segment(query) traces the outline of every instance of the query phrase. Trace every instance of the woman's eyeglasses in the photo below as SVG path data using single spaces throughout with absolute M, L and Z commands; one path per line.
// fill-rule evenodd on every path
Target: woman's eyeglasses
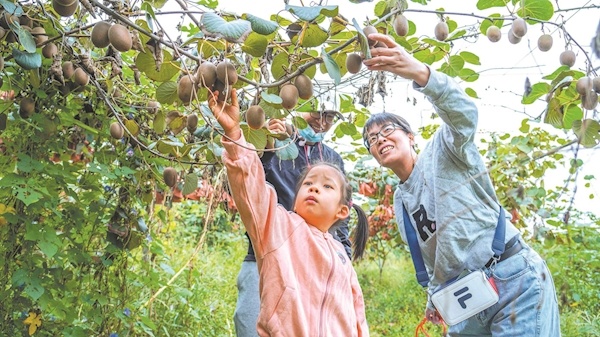
M 395 124 L 387 124 L 382 127 L 379 132 L 373 134 L 364 139 L 364 144 L 367 149 L 370 150 L 370 147 L 374 145 L 378 142 L 379 137 L 386 137 L 392 134 L 396 129 L 400 129 L 403 130 L 403 128 L 402 127 Z
M 339 118 L 335 112 L 330 112 L 327 111 L 323 112 L 310 112 L 311 117 L 317 119 L 319 119 L 325 121 L 325 123 L 330 124 L 334 124 Z

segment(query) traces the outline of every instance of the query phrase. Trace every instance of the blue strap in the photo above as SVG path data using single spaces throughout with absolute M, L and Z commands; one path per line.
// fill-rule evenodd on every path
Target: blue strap
M 412 225 L 412 223 L 404 205 L 403 206 L 403 213 L 404 225 L 411 256 L 416 272 L 416 277 L 419 284 L 426 288 L 429 282 L 429 277 L 422 256 L 415 230 Z M 492 244 L 492 249 L 494 253 L 494 258 L 499 258 L 504 251 L 505 247 L 504 241 L 506 228 L 504 209 L 500 207 L 499 217 Z

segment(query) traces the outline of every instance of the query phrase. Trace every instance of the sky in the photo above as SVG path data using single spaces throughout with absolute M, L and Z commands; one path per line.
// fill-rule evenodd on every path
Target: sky
M 560 66 L 559 55 L 565 48 L 566 42 L 562 32 L 552 25 L 545 25 L 544 30 L 553 36 L 554 44 L 550 51 L 542 52 L 537 49 L 537 39 L 542 33 L 542 24 L 528 26 L 528 32 L 519 44 L 510 44 L 507 37 L 508 27 L 502 28 L 502 39 L 494 44 L 482 36 L 476 40 L 454 42 L 452 54 L 464 50 L 478 54 L 482 66 L 472 66 L 481 76 L 475 83 L 462 83 L 463 87 L 473 87 L 480 98 L 475 101 L 480 110 L 479 132 L 482 137 L 491 132 L 516 132 L 524 118 L 539 116 L 546 105 L 541 102 L 527 105 L 520 104 L 526 78 L 533 84 L 542 81 L 542 77 L 551 73 Z M 376 94 L 374 104 L 368 107 L 371 112 L 387 111 L 400 114 L 409 120 L 413 130 L 431 123 L 432 108 L 422 95 L 414 91 L 406 79 L 388 77 L 388 96 L 384 98 Z M 590 52 L 590 42 L 596 31 L 600 14 L 600 0 L 559 0 L 562 10 L 591 6 L 596 8 L 588 10 L 568 10 L 554 16 L 553 22 L 563 22 L 567 31 L 586 52 Z M 272 14 L 282 10 L 285 6 L 284 0 L 257 0 L 251 1 L 229 0 L 219 0 L 218 9 L 237 14 L 249 13 L 267 19 Z M 465 13 L 476 12 L 479 16 L 495 13 L 507 14 L 504 8 L 494 8 L 479 13 L 476 9 L 476 0 L 447 1 L 441 0 L 432 0 L 426 7 L 409 1 L 409 10 L 419 10 L 444 8 L 446 12 Z M 374 6 L 377 1 L 354 4 L 347 0 L 322 1 L 321 5 L 338 5 L 340 13 L 350 21 L 354 18 L 361 24 L 367 19 L 375 19 Z M 579 189 L 576 199 L 576 205 L 579 209 L 592 211 L 600 216 L 600 209 L 598 201 L 587 199 L 590 192 L 600 196 L 600 181 L 594 181 L 590 189 L 584 189 L 578 180 Z M 429 13 L 406 12 L 405 16 L 417 25 L 416 35 L 432 35 L 435 25 L 439 20 L 436 15 Z M 584 175 L 599 172 L 600 162 L 598 147 L 594 149 L 582 149 L 577 156 L 587 163 L 579 176 L 580 181 Z M 343 93 L 353 95 L 359 88 L 346 80 L 349 75 L 343 76 L 341 85 L 334 87 L 333 82 L 325 74 L 322 82 L 332 87 L 331 93 Z M 477 24 L 478 18 L 450 14 L 450 18 L 458 23 L 459 27 Z M 582 51 L 573 46 L 578 60 L 573 68 L 584 71 L 588 65 Z M 561 184 L 568 174 L 563 170 L 559 170 L 548 180 Z M 319 5 L 316 1 L 289 0 L 288 5 Z M 339 141 L 337 148 L 341 151 L 351 151 L 350 147 Z M 600 60 L 592 57 L 593 67 L 599 68 Z M 364 71 L 354 76 L 369 76 Z M 434 69 L 440 66 L 440 62 L 433 65 Z M 290 18 L 289 13 L 283 13 L 285 17 Z M 413 106 L 413 97 L 417 103 Z M 557 131 L 548 126 L 548 130 Z M 418 146 L 423 148 L 424 142 Z M 600 180 L 600 172 L 596 178 Z

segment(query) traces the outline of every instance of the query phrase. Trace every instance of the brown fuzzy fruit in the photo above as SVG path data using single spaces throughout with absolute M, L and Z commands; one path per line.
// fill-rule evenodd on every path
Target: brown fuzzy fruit
M 538 42 L 537 42 L 539 50 L 543 52 L 549 51 L 551 48 L 553 44 L 553 39 L 551 35 L 547 34 L 543 34 L 538 38 Z
M 187 121 L 186 126 L 189 132 L 192 133 L 197 129 L 197 127 L 199 119 L 197 114 L 196 113 L 192 113 L 186 117 Z
M 586 76 L 579 79 L 576 83 L 576 91 L 581 95 L 586 95 L 590 93 L 593 89 L 593 83 L 591 78 Z
M 100 21 L 95 24 L 91 32 L 91 40 L 93 45 L 98 48 L 103 48 L 107 47 L 110 43 L 108 32 L 111 27 L 111 23 L 104 21 Z
M 62 66 L 63 75 L 65 79 L 70 79 L 73 75 L 75 71 L 75 68 L 72 62 L 71 61 L 67 61 L 63 63 Z
M 230 85 L 234 85 L 238 79 L 238 75 L 234 66 L 227 60 L 222 60 L 216 67 L 217 80 L 218 78 L 222 83 L 226 83 Z
M 286 28 L 286 32 L 290 40 L 291 42 L 295 36 L 296 37 L 299 34 L 302 29 L 302 25 L 301 25 L 297 23 L 292 23 Z
M 588 110 L 592 110 L 596 108 L 598 104 L 598 95 L 596 92 L 592 91 L 587 94 L 582 96 L 581 98 L 582 102 L 582 106 L 583 108 Z
M 114 122 L 110 124 L 110 128 L 109 129 L 111 137 L 118 140 L 122 139 L 124 135 L 124 130 L 120 123 L 116 122 Z
M 129 51 L 132 47 L 133 41 L 130 33 L 128 29 L 124 26 L 120 24 L 113 24 L 108 30 L 108 36 L 109 40 L 113 47 L 119 51 L 124 52 Z
M 516 18 L 513 22 L 511 26 L 512 32 L 517 38 L 521 38 L 525 36 L 527 32 L 527 24 L 525 20 L 521 18 Z
M 349 73 L 355 74 L 359 72 L 362 66 L 362 59 L 360 55 L 356 53 L 350 53 L 352 54 L 348 54 L 346 61 L 346 67 Z
M 312 82 L 310 78 L 304 74 L 299 74 L 295 79 L 294 84 L 298 90 L 299 97 L 305 100 L 310 99 L 313 95 L 313 86 Z
M 217 76 L 217 67 L 213 63 L 209 62 L 203 62 L 198 68 L 196 74 L 197 83 L 199 83 L 203 86 L 210 89 L 214 86 Z
M 492 25 L 486 30 L 486 35 L 489 40 L 490 41 L 495 43 L 496 42 L 500 41 L 502 35 L 499 27 Z
M 559 58 L 561 65 L 565 65 L 569 67 L 571 67 L 575 64 L 576 58 L 576 57 L 575 53 L 571 50 L 565 50 L 560 54 Z
M 46 58 L 53 58 L 58 52 L 58 47 L 53 43 L 47 43 L 42 49 L 42 55 Z
M 516 36 L 513 32 L 511 27 L 507 35 L 508 39 L 511 44 L 518 44 L 521 40 L 521 38 Z
M 160 107 L 160 105 L 157 101 L 151 100 L 149 101 L 148 102 L 146 108 L 149 113 L 152 114 L 156 114 L 158 111 Z
M 23 119 L 29 118 L 33 113 L 35 110 L 35 102 L 32 98 L 26 97 L 20 101 L 20 105 L 19 114 Z
M 296 106 L 299 97 L 297 88 L 293 85 L 289 84 L 285 84 L 281 89 L 279 95 L 282 99 L 282 106 L 286 109 L 292 109 Z
M 368 38 L 368 42 L 369 46 L 373 47 L 377 42 L 378 41 L 370 39 L 367 37 L 371 34 L 378 33 L 377 29 L 373 26 L 369 25 L 363 28 L 363 31 L 364 35 Z
M 262 128 L 265 123 L 265 113 L 263 109 L 263 108 L 258 105 L 251 105 L 245 114 L 247 123 L 250 128 L 256 130 Z
M 230 99 L 232 90 L 233 90 L 233 86 L 231 85 L 227 85 L 227 86 L 219 80 L 218 79 L 215 83 L 214 88 L 215 91 L 218 91 L 218 95 L 217 100 L 220 101 L 227 101 Z
M 48 35 L 46 35 L 46 31 L 43 27 L 39 26 L 40 27 L 34 27 L 31 32 L 34 38 L 36 45 L 40 45 L 48 40 Z
M 434 33 L 435 36 L 438 41 L 445 41 L 447 38 L 449 34 L 449 28 L 447 24 L 448 23 L 441 21 L 443 22 L 440 22 L 435 26 Z
M 409 26 L 407 18 L 402 14 L 398 14 L 395 18 L 393 22 L 393 26 L 394 30 L 398 36 L 405 36 L 408 34 Z
M 168 167 L 164 169 L 163 173 L 163 177 L 165 184 L 169 187 L 174 187 L 177 181 L 177 177 L 178 175 L 177 171 L 173 168 L 172 167 Z
M 56 0 L 52 0 L 52 6 L 53 8 L 60 16 L 65 17 L 69 17 L 73 15 L 77 9 L 79 2 L 76 0 L 66 1 Z
M 81 68 L 76 68 L 73 74 L 73 81 L 80 86 L 84 86 L 88 84 L 89 82 L 89 75 Z
M 179 79 L 178 83 L 178 87 L 177 91 L 179 99 L 183 102 L 184 105 L 189 105 L 191 101 L 194 96 L 193 93 L 195 93 L 197 89 L 195 82 L 195 77 L 191 75 L 185 75 Z
M 595 77 L 592 82 L 593 82 L 593 88 L 595 92 L 600 94 L 600 77 Z

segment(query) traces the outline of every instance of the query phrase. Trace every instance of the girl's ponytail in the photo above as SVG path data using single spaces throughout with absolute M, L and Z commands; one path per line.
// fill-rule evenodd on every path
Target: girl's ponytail
M 366 246 L 369 236 L 368 220 L 366 215 L 363 209 L 359 206 L 357 204 L 351 203 L 352 207 L 356 210 L 357 216 L 357 225 L 355 229 L 353 234 L 352 255 L 352 260 L 355 261 L 362 259 L 363 256 L 366 249 Z

